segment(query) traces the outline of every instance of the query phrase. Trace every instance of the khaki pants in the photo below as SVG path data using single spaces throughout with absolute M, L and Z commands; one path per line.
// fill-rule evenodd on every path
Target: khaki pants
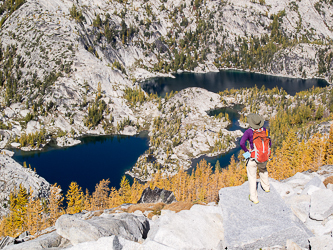
M 268 162 L 262 163 L 257 163 L 254 159 L 250 159 L 247 165 L 247 170 L 248 180 L 249 184 L 250 198 L 253 202 L 258 202 L 257 186 L 256 182 L 257 178 L 257 166 L 259 170 L 260 182 L 262 187 L 265 191 L 270 189 L 268 178 L 268 174 L 266 166 Z

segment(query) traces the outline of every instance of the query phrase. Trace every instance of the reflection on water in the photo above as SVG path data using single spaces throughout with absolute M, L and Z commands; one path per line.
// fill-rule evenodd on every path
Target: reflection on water
M 255 85 L 260 89 L 263 85 L 267 88 L 275 88 L 273 87 L 283 88 L 288 94 L 293 95 L 297 92 L 305 90 L 313 87 L 324 87 L 328 85 L 326 81 L 321 79 L 306 79 L 279 77 L 241 71 L 229 70 L 223 70 L 219 72 L 212 72 L 203 74 L 197 73 L 187 73 L 175 74 L 176 78 L 164 77 L 151 79 L 141 83 L 142 88 L 149 93 L 156 93 L 160 96 L 165 96 L 165 94 L 174 91 L 180 91 L 183 89 L 190 87 L 198 87 L 206 89 L 209 91 L 217 93 L 224 90 L 234 88 L 234 89 L 255 87 Z

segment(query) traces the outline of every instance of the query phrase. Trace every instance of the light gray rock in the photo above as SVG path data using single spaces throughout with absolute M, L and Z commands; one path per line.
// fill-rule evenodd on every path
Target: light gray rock
M 316 220 L 318 220 L 322 221 L 323 220 L 332 214 L 333 214 L 333 191 L 327 189 L 325 190 L 321 189 L 312 193 L 311 197 L 310 218 Z
M 22 233 L 15 239 L 15 243 L 20 243 L 25 242 L 31 240 L 31 238 L 29 237 L 31 237 L 29 232 L 27 231 L 26 231 Z
M 289 197 L 290 197 L 296 194 L 295 193 L 294 189 L 291 184 L 280 182 L 270 178 L 269 183 L 270 181 L 270 185 L 272 185 L 276 190 L 282 198 Z
M 288 204 L 295 215 L 296 215 L 304 224 L 309 216 L 310 208 L 310 202 L 311 200 L 310 195 L 294 195 L 294 196 L 286 198 L 285 199 L 286 204 Z
M 286 243 L 286 246 L 287 250 L 302 250 L 302 248 L 296 244 L 296 243 L 291 240 L 288 239 Z
M 64 137 L 59 137 L 56 139 L 57 143 L 57 146 L 62 147 L 67 147 L 76 145 L 81 143 L 81 141 L 73 138 L 72 137 L 62 136 Z
M 322 189 L 318 187 L 313 185 L 311 185 L 309 186 L 305 189 L 303 190 L 301 194 L 306 195 L 310 195 L 311 197 L 312 193 L 314 193 L 316 191 Z
M 122 250 L 125 244 L 125 242 L 130 244 L 127 244 L 127 247 L 131 247 L 128 245 L 134 246 L 138 248 L 140 245 L 139 243 L 126 241 L 125 239 L 119 240 L 120 237 L 113 235 L 114 236 L 106 237 L 102 237 L 100 238 L 96 241 L 91 241 L 80 243 L 76 245 L 69 248 L 67 249 L 70 250 L 88 250 L 92 249 L 115 250 Z
M 328 182 L 327 189 L 328 189 L 332 191 L 333 191 L 333 184 L 329 183 Z
M 100 238 L 113 235 L 121 236 L 126 239 L 133 241 L 137 241 L 146 237 L 149 230 L 149 223 L 147 219 L 143 216 L 136 216 L 132 214 L 122 213 L 124 214 L 113 215 L 105 214 L 104 216 L 96 217 L 86 220 L 82 219 L 77 215 L 64 215 L 59 218 L 56 222 L 55 226 L 58 234 L 67 239 L 74 245 L 84 242 L 91 241 L 95 241 Z
M 323 236 L 321 236 L 313 237 L 309 238 L 309 242 L 311 247 L 311 250 L 333 250 L 333 239 L 331 236 L 327 235 Z
M 148 240 L 154 241 L 163 245 L 177 249 L 216 249 L 220 241 L 223 240 L 223 228 L 221 210 L 219 206 L 209 206 L 195 205 L 189 210 L 184 210 L 174 214 L 170 213 L 160 217 L 154 223 L 148 235 Z
M 310 180 L 305 186 L 304 189 L 301 194 L 310 194 L 311 196 L 311 193 L 308 193 L 309 189 L 311 189 L 311 186 L 314 186 L 322 189 L 326 189 L 325 185 L 323 183 L 319 178 L 320 177 L 316 176 Z
M 48 197 L 50 185 L 45 179 L 41 177 L 32 170 L 28 168 L 25 168 L 18 163 L 7 155 L 0 154 L 0 217 L 8 211 L 6 207 L 10 192 L 11 192 L 21 184 L 28 190 L 32 188 L 34 195 L 41 197 Z
M 26 109 L 22 110 L 20 110 L 19 114 L 20 112 L 20 114 L 23 118 L 27 116 L 25 115 L 28 115 L 30 112 L 30 110 Z
M 9 118 L 11 118 L 15 115 L 15 111 L 9 107 L 5 108 L 4 111 L 5 115 Z
M 7 246 L 13 245 L 15 241 L 15 238 L 7 236 L 5 236 L 0 242 L 0 249 L 2 249 L 6 247 Z
M 37 131 L 39 131 L 41 128 L 41 126 L 39 122 L 35 121 L 31 120 L 33 121 L 29 121 L 27 124 L 26 132 L 27 134 L 34 133 Z
M 220 198 L 219 205 L 222 209 L 223 213 L 224 243 L 224 247 L 231 249 L 254 249 L 279 245 L 284 246 L 288 238 L 302 247 L 308 247 L 307 239 L 313 235 L 304 225 L 292 212 L 275 189 L 274 186 L 271 186 L 271 193 L 265 193 L 260 186 L 258 192 L 259 204 L 253 204 L 248 198 L 249 195 L 248 182 L 246 182 L 242 185 L 237 187 L 230 187 L 221 189 L 219 193 Z
M 308 218 L 305 223 L 306 226 L 313 232 L 315 236 L 327 235 L 332 233 L 333 227 L 333 218 L 332 216 L 322 221 L 313 220 L 310 218 Z
M 309 174 L 297 172 L 295 175 L 285 180 L 281 181 L 281 183 L 286 183 L 288 184 L 294 189 L 295 193 L 296 193 L 300 194 L 303 190 L 307 183 L 309 183 L 310 180 L 313 179 L 313 176 L 307 175 Z
M 9 150 L 3 149 L 1 150 L 1 154 L 11 157 L 14 155 L 14 152 Z
M 71 247 L 66 250 L 123 250 L 172 250 L 175 248 L 171 248 L 158 243 L 153 241 L 148 240 L 146 241 L 142 244 L 136 242 L 130 241 L 118 236 L 112 235 L 114 236 L 100 238 L 96 241 L 93 241 L 81 243 Z
M 32 240 L 18 244 L 13 245 L 3 248 L 6 250 L 29 250 L 46 249 L 51 248 L 58 247 L 61 245 L 67 245 L 68 241 L 60 236 L 55 232 L 51 232 L 53 233 L 46 234 L 39 237 L 33 240 Z
M 17 148 L 21 146 L 21 144 L 16 142 L 14 142 L 10 144 L 12 147 Z

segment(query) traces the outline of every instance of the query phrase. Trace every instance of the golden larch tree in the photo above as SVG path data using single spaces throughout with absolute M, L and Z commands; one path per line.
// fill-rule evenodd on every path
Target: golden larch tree
M 57 219 L 63 214 L 64 214 L 63 203 L 64 198 L 63 197 L 61 193 L 61 187 L 56 184 L 58 183 L 56 183 L 50 187 L 50 194 L 48 200 L 48 222 L 49 226 L 53 226 Z
M 67 192 L 66 196 L 67 204 L 67 208 L 66 212 L 69 214 L 73 214 L 81 212 L 84 208 L 84 195 L 81 188 L 76 182 L 71 182 L 71 183 Z

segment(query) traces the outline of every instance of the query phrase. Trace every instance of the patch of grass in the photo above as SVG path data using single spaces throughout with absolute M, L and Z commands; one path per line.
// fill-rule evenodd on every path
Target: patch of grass
M 195 204 L 191 202 L 175 202 L 167 205 L 162 209 L 167 210 L 175 211 L 176 213 L 181 211 L 184 210 L 190 210 L 190 208 Z
M 324 181 L 325 182 L 323 182 L 326 187 L 328 186 L 326 185 L 330 184 L 328 183 L 333 184 L 333 176 L 329 176 L 331 177 L 327 177 Z
M 136 210 L 140 210 L 143 214 L 146 211 L 159 211 L 163 209 L 163 207 L 167 204 L 163 203 L 139 203 L 141 204 L 136 204 L 129 207 L 126 212 L 131 213 L 135 212 Z
M 161 210 L 169 210 L 174 211 L 177 213 L 183 210 L 188 210 L 195 204 L 192 202 L 175 202 L 171 204 L 159 203 L 155 203 L 135 204 L 131 206 L 126 209 L 119 209 L 122 210 L 128 213 L 132 213 L 138 210 L 142 212 L 143 213 L 147 211 L 152 211 L 146 216 L 150 219 L 155 215 L 161 215 Z M 115 211 L 117 210 L 116 208 Z

